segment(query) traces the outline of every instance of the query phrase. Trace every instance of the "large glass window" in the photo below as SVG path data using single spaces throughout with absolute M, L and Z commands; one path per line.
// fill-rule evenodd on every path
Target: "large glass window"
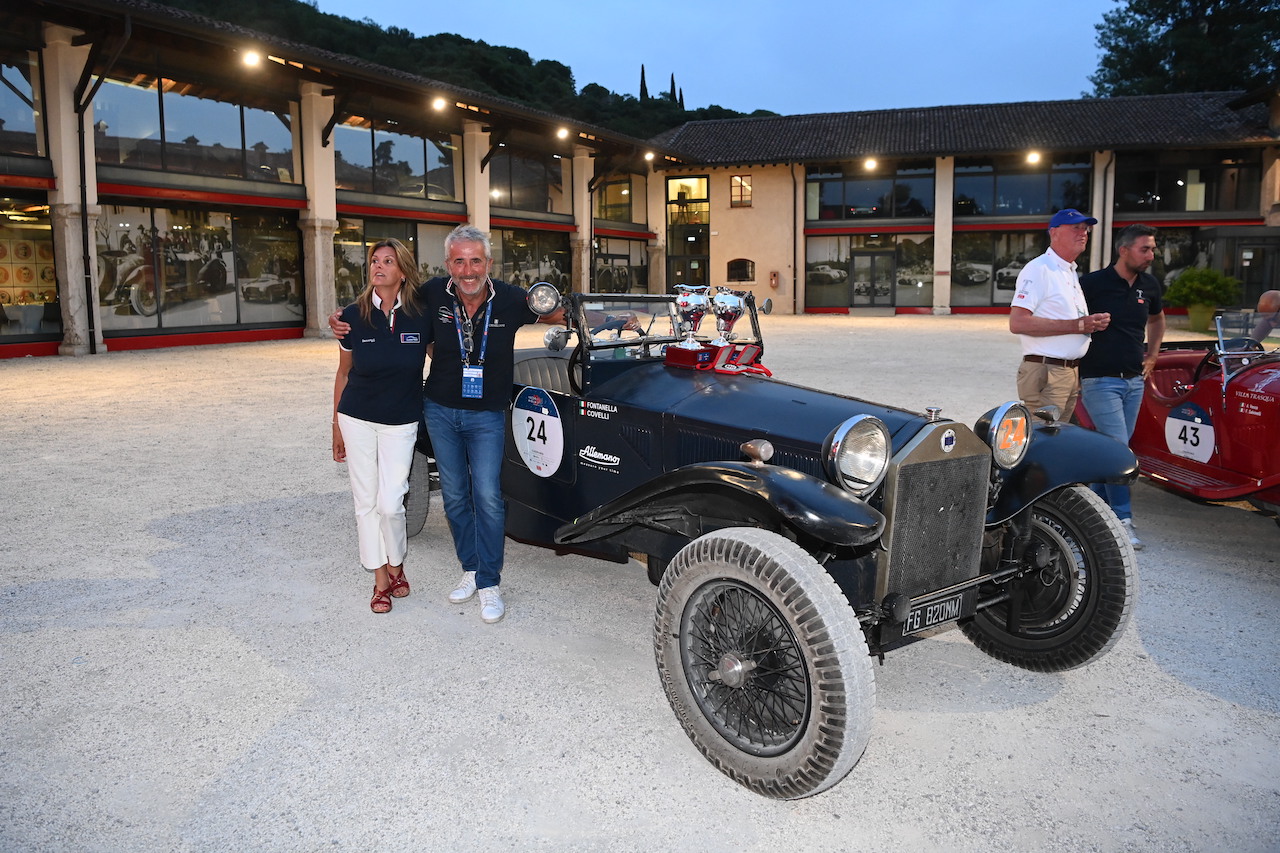
M 550 232 L 528 229 L 500 229 L 492 232 L 494 259 L 494 276 L 515 285 L 527 287 L 536 282 L 550 282 L 562 292 L 570 291 L 572 267 L 568 233 Z
M 286 103 L 281 103 L 277 113 L 202 96 L 197 87 L 171 80 L 140 76 L 128 79 L 107 79 L 93 101 L 96 158 L 99 163 L 194 174 L 296 183 L 292 159 L 293 143 Z
M 43 155 L 41 140 L 42 134 L 37 133 L 38 114 L 34 81 L 38 80 L 38 68 L 33 52 L 0 50 L 0 154 L 13 154 L 34 156 Z
M 933 268 L 934 237 L 930 234 L 867 234 L 810 237 L 806 242 L 805 305 L 807 309 L 841 308 L 871 306 L 932 306 L 934 277 Z
M 61 333 L 61 315 L 48 205 L 34 196 L 26 197 L 0 197 L 0 339 L 21 335 L 56 335 Z
M 631 181 L 629 176 L 617 180 L 609 181 L 598 187 L 595 193 L 595 218 L 608 221 L 621 222 L 632 222 L 633 201 L 631 191 Z
M 344 306 L 354 301 L 365 285 L 368 247 L 379 241 L 390 238 L 399 240 L 417 253 L 415 223 L 402 220 L 381 220 L 346 217 L 339 217 L 339 224 L 334 237 L 336 301 L 339 306 Z
M 1116 170 L 1115 210 L 1129 213 L 1251 211 L 1258 210 L 1261 187 L 1261 150 L 1225 150 L 1221 151 L 1178 151 L 1123 153 L 1118 156 Z
M 1027 262 L 1044 253 L 1048 246 L 1048 230 L 1038 229 L 1030 231 L 989 232 L 956 232 L 953 238 L 951 305 L 956 306 L 980 306 L 1007 305 L 1011 303 L 1018 276 Z M 1080 274 L 1088 273 L 1088 252 L 1076 260 Z
M 196 174 L 230 177 L 242 177 L 244 173 L 242 131 L 238 105 L 185 94 L 171 81 L 166 80 L 163 102 L 165 153 L 165 166 L 168 170 Z
M 496 207 L 550 213 L 571 213 L 570 188 L 563 159 L 558 155 L 501 146 L 489 163 L 491 202 Z
M 710 223 L 710 207 L 708 199 L 708 178 L 704 176 L 684 176 L 667 179 L 668 285 L 706 285 L 711 283 L 708 278 Z
M 295 214 L 244 213 L 181 207 L 155 208 L 105 204 L 96 235 L 99 281 L 99 311 L 104 332 L 213 327 L 260 323 L 302 323 L 303 316 L 297 222 Z
M 994 158 L 959 158 L 956 163 L 954 185 L 954 215 L 959 216 L 1022 216 L 1045 215 L 1064 208 L 1089 209 L 1090 157 L 1085 153 L 1064 153 L 1048 157 L 1037 154 Z
M 810 220 L 873 218 L 923 218 L 933 216 L 934 186 L 934 167 L 931 161 L 908 161 L 883 163 L 875 160 L 868 160 L 861 163 L 810 166 L 808 170 L 806 192 L 806 218 Z
M 143 78 L 136 82 L 107 79 L 93 101 L 94 129 L 96 156 L 99 163 L 150 169 L 163 169 L 161 152 L 162 140 L 160 116 L 160 95 L 153 79 Z
M 643 293 L 648 291 L 647 241 L 607 237 L 601 237 L 596 239 L 593 284 L 593 290 L 597 292 L 614 293 L 624 292 Z
M 361 119 L 335 126 L 333 138 L 336 157 L 336 184 L 338 189 L 436 200 L 455 201 L 461 189 L 455 187 L 454 158 L 456 147 L 449 136 L 427 137 L 412 134 L 389 124 L 370 125 Z

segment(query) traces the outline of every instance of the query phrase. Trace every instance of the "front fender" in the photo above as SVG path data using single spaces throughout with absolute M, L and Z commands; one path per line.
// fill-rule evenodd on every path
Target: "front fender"
M 988 510 L 986 521 L 989 526 L 1005 521 L 1047 493 L 1067 484 L 1108 482 L 1115 483 L 1132 483 L 1138 473 L 1137 458 L 1127 446 L 1108 436 L 1069 424 L 1044 424 L 1035 426 L 1034 436 L 1025 458 L 1016 469 L 996 471 L 1000 486 L 997 500 Z
M 561 544 L 579 544 L 607 537 L 623 529 L 646 522 L 646 508 L 662 507 L 668 514 L 673 507 L 683 507 L 692 514 L 693 497 L 747 499 L 755 513 L 775 518 L 783 525 L 823 542 L 841 546 L 862 545 L 879 539 L 885 524 L 884 516 L 853 495 L 829 483 L 789 468 L 738 462 L 695 463 L 664 474 L 558 528 L 554 540 Z

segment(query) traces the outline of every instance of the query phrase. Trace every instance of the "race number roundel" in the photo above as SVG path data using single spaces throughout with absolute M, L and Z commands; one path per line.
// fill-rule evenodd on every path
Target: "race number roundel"
M 1186 403 L 1172 410 L 1165 422 L 1165 435 L 1167 448 L 1171 454 L 1204 463 L 1208 462 L 1215 449 L 1215 433 L 1210 414 L 1197 404 Z
M 557 408 L 548 392 L 538 387 L 525 387 L 518 395 L 513 403 L 511 425 L 515 443 L 521 458 L 532 473 L 542 477 L 550 477 L 557 471 L 562 462 L 564 445 L 562 423 Z

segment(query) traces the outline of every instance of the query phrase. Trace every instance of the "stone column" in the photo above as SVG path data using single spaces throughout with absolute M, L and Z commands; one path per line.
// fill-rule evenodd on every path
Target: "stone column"
M 593 213 L 592 197 L 589 187 L 594 174 L 594 163 L 589 149 L 583 146 L 575 146 L 572 160 L 573 178 L 573 211 L 577 231 L 570 236 L 570 250 L 573 270 L 572 289 L 576 292 L 588 292 L 592 291 L 593 271 L 592 267 Z
M 481 162 L 490 149 L 490 134 L 485 131 L 482 123 L 474 121 L 466 121 L 464 127 L 463 161 L 465 202 L 470 219 L 470 224 L 482 231 L 488 232 L 490 228 L 490 192 L 489 171 L 481 169 Z
M 102 337 L 98 301 L 98 266 L 96 260 L 96 228 L 102 211 L 97 203 L 96 158 L 92 132 L 84 134 L 83 173 L 81 175 L 80 121 L 92 128 L 93 111 L 90 105 L 82 117 L 75 110 L 75 90 L 89 53 L 89 47 L 74 47 L 71 42 L 81 32 L 60 26 L 46 25 L 44 31 L 46 46 L 43 56 L 44 86 L 38 93 L 39 106 L 47 118 L 49 155 L 56 180 L 56 188 L 49 193 L 53 246 L 64 337 L 58 351 L 63 355 L 81 355 L 107 352 Z M 88 238 L 88 270 L 86 266 L 86 234 Z
M 935 161 L 935 197 L 934 252 L 933 315 L 945 315 L 951 313 L 953 238 L 954 182 L 954 169 L 955 161 L 953 157 L 938 157 Z
M 103 353 L 107 351 L 101 332 L 100 314 L 96 296 L 98 292 L 98 272 L 94 239 L 90 239 L 90 270 L 85 273 L 83 233 L 95 234 L 102 210 L 98 205 L 90 205 L 85 216 L 79 204 L 63 204 L 55 203 L 50 206 L 55 264 L 63 329 L 63 338 L 58 351 L 60 355 L 86 355 L 91 353 L 89 323 L 90 315 L 94 319 L 92 352 Z M 89 290 L 86 294 L 86 282 Z
M 300 120 L 296 126 L 294 145 L 302 152 L 308 207 L 300 216 L 299 227 L 303 235 L 303 278 L 305 290 L 306 318 L 305 337 L 332 337 L 327 320 L 336 306 L 333 238 L 338 226 L 336 207 L 336 171 L 334 149 L 331 140 L 325 145 L 323 134 L 325 126 L 333 115 L 334 97 L 323 94 L 323 86 L 305 81 L 300 88 Z
M 651 231 L 657 235 L 656 239 L 646 247 L 648 267 L 648 292 L 656 295 L 667 292 L 666 247 L 667 236 L 666 213 L 666 181 L 665 174 L 654 169 L 650 162 L 646 177 L 646 220 Z

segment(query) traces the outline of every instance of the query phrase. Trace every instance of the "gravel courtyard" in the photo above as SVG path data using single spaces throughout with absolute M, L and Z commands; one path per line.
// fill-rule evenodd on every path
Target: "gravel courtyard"
M 406 561 L 413 592 L 384 617 L 369 613 L 370 577 L 359 569 L 347 473 L 329 457 L 331 389 L 337 350 L 333 341 L 307 340 L 0 362 L 3 534 L 0 551 L 0 851 L 313 851 L 317 850 L 774 851 L 1280 851 L 1280 528 L 1243 504 L 1200 505 L 1140 481 L 1133 497 L 1145 549 L 1137 554 L 1141 581 L 1135 619 L 1112 653 L 1080 671 L 1035 675 L 990 660 L 954 631 L 891 654 L 876 670 L 878 701 L 871 744 L 858 767 L 830 792 L 792 803 L 761 799 L 718 773 L 691 746 L 662 696 L 651 651 L 654 589 L 641 570 L 507 542 L 506 620 L 485 626 L 474 603 L 453 607 L 445 599 L 458 571 L 438 501 Z M 765 317 L 766 363 L 778 378 L 916 409 L 933 404 L 964 424 L 1012 396 L 1018 348 L 1002 317 Z

